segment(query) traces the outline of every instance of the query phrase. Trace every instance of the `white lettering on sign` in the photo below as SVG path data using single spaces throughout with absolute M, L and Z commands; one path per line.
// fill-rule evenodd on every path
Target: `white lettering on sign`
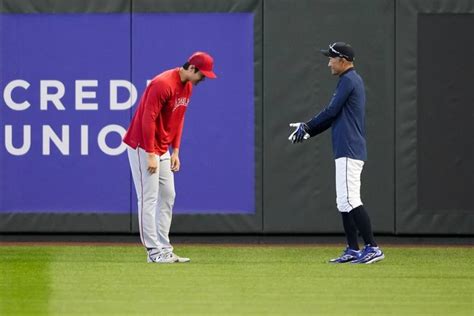
M 125 80 L 109 80 L 109 110 L 127 110 L 135 105 L 138 96 L 136 87 L 132 82 Z M 62 100 L 66 93 L 66 88 L 63 82 L 56 80 L 40 80 L 39 85 L 40 109 L 43 111 L 51 110 L 49 105 L 53 105 L 55 109 L 60 111 L 67 110 Z M 74 109 L 80 111 L 94 111 L 98 110 L 99 105 L 95 102 L 97 97 L 97 90 L 99 86 L 98 80 L 75 80 L 74 90 L 75 104 Z M 11 110 L 18 111 L 23 111 L 29 109 L 31 105 L 30 100 L 13 99 L 13 91 L 21 89 L 27 91 L 30 87 L 30 82 L 19 79 L 10 82 L 6 85 L 3 91 L 3 99 L 5 103 Z M 118 90 L 125 89 L 128 94 L 128 99 L 122 102 L 118 101 Z M 152 80 L 147 80 L 147 84 Z
M 99 85 L 97 80 L 75 80 L 75 89 L 76 103 L 75 101 L 76 110 L 98 110 L 98 103 L 85 103 L 83 99 L 96 99 L 96 91 L 84 91 L 83 89 L 86 87 L 93 87 L 95 88 Z
M 6 83 L 3 90 L 3 100 L 7 110 L 15 111 L 3 117 L 4 143 L 6 152 L 14 156 L 21 156 L 26 155 L 33 150 L 38 150 L 43 156 L 49 156 L 55 153 L 66 156 L 71 155 L 71 149 L 83 156 L 89 155 L 91 146 L 97 146 L 105 155 L 116 156 L 126 152 L 126 145 L 122 142 L 114 146 L 106 142 L 110 134 L 118 134 L 121 140 L 126 132 L 125 127 L 115 124 L 110 124 L 101 128 L 96 137 L 95 142 L 90 136 L 90 126 L 86 124 L 87 120 L 93 121 L 95 117 L 80 115 L 86 120 L 75 125 L 69 125 L 66 120 L 61 126 L 57 116 L 53 117 L 45 114 L 50 111 L 98 111 L 100 99 L 96 97 L 100 85 L 98 80 L 75 80 L 73 89 L 68 90 L 64 82 L 52 79 L 40 80 L 35 84 L 19 78 Z M 113 111 L 129 111 L 136 104 L 138 97 L 137 89 L 133 83 L 126 80 L 115 79 L 108 82 L 108 110 Z M 21 113 L 13 113 L 31 110 L 36 106 L 41 112 L 35 122 L 25 122 L 21 117 Z M 175 106 L 186 106 L 189 100 L 178 99 Z M 32 93 L 39 93 L 39 101 L 32 102 Z M 71 139 L 71 132 L 76 129 L 75 136 Z M 61 116 L 68 120 L 71 115 Z M 55 123 L 54 128 L 51 124 L 53 119 Z M 40 137 L 32 137 L 40 133 Z M 32 139 L 40 140 L 32 143 Z M 148 79 L 147 85 L 152 81 Z M 18 119 L 18 124 L 13 124 Z M 31 124 L 36 122 L 40 125 Z
M 5 125 L 5 146 L 7 151 L 11 154 L 17 156 L 21 156 L 26 154 L 29 150 L 31 146 L 31 126 L 29 125 L 24 125 L 23 128 L 23 141 L 21 147 L 18 148 L 13 145 L 13 126 L 11 125 Z
M 83 155 L 85 156 L 89 154 L 89 150 L 88 133 L 88 126 L 86 125 L 81 125 L 81 155 Z
M 62 125 L 59 132 L 48 125 L 41 126 L 42 138 L 41 151 L 43 155 L 47 156 L 51 155 L 53 146 L 63 155 L 70 155 L 70 131 L 71 127 L 68 125 Z M 17 131 L 14 132 L 14 127 L 11 125 L 5 125 L 5 148 L 10 155 L 21 156 L 27 154 L 31 149 L 32 128 L 31 125 L 24 125 L 22 134 Z M 112 156 L 116 156 L 122 154 L 126 149 L 126 145 L 121 141 L 117 147 L 112 147 L 107 144 L 106 140 L 109 135 L 117 132 L 121 140 L 126 132 L 124 127 L 114 124 L 110 124 L 102 128 L 97 135 L 97 145 L 103 153 Z M 80 125 L 80 153 L 84 156 L 89 154 L 89 127 L 86 125 Z M 21 146 L 14 146 L 21 140 Z
M 21 80 L 14 80 L 7 84 L 4 90 L 3 97 L 6 105 L 11 109 L 17 111 L 22 111 L 27 109 L 30 107 L 30 103 L 27 101 L 25 101 L 21 103 L 15 102 L 12 97 L 12 93 L 14 89 L 20 87 L 24 89 L 28 89 L 30 85 L 27 81 Z
M 132 107 L 135 103 L 137 99 L 137 90 L 134 85 L 130 82 L 125 80 L 110 80 L 110 110 L 126 110 Z M 118 102 L 118 95 L 117 90 L 121 87 L 127 89 L 130 96 L 129 99 L 123 102 Z
M 69 155 L 69 126 L 63 124 L 61 131 L 61 137 L 56 134 L 52 128 L 48 125 L 43 125 L 43 137 L 42 139 L 43 149 L 42 151 L 43 155 L 51 155 L 50 144 L 52 141 L 56 146 L 59 151 L 64 155 Z
M 40 83 L 40 110 L 47 110 L 48 102 L 50 102 L 59 110 L 66 110 L 60 99 L 65 95 L 65 87 L 63 83 L 59 81 L 55 80 L 41 80 Z M 56 89 L 56 93 L 52 94 L 48 93 L 50 87 Z
M 103 128 L 99 133 L 98 138 L 98 144 L 100 149 L 105 153 L 112 156 L 120 155 L 122 153 L 126 150 L 126 146 L 122 141 L 118 147 L 114 148 L 109 147 L 105 141 L 108 134 L 112 132 L 118 133 L 122 139 L 126 131 L 122 126 L 116 125 L 108 125 Z

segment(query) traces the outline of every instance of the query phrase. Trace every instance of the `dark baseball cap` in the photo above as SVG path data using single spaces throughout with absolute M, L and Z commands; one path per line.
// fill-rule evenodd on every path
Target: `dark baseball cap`
M 352 62 L 354 60 L 355 54 L 353 49 L 350 44 L 348 44 L 344 42 L 337 42 L 330 44 L 328 49 L 324 50 L 323 48 L 321 51 L 322 54 L 329 57 L 340 57 Z
M 193 65 L 201 71 L 204 75 L 204 76 L 208 78 L 212 78 L 212 79 L 217 77 L 215 73 L 213 71 L 213 64 L 214 62 L 212 57 L 208 54 L 204 52 L 196 52 L 191 56 L 189 57 L 188 62 Z

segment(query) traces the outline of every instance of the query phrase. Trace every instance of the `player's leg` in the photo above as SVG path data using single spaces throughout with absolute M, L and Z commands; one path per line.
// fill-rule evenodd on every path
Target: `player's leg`
M 355 250 L 359 250 L 357 227 L 352 216 L 351 212 L 340 212 L 342 219 L 343 226 L 346 238 L 347 244 L 349 248 Z
M 174 175 L 171 169 L 170 155 L 168 151 L 160 157 L 159 187 L 160 185 L 157 208 L 156 225 L 158 238 L 160 249 L 166 252 L 172 252 L 173 248 L 170 242 L 169 236 L 169 232 L 172 220 L 172 210 L 174 205 L 175 197 Z
M 336 183 L 337 207 L 342 217 L 343 225 L 346 235 L 348 245 L 351 249 L 358 250 L 359 248 L 358 244 L 357 227 L 353 217 L 350 211 L 356 206 L 362 205 L 360 197 L 360 179 L 358 182 L 356 177 L 348 167 L 348 158 L 344 157 L 336 159 L 335 163 L 336 175 Z
M 191 261 L 189 258 L 180 257 L 174 254 L 172 246 L 170 242 L 169 235 L 172 219 L 172 214 L 176 193 L 175 194 L 174 174 L 171 170 L 171 161 L 169 152 L 168 152 L 161 156 L 160 163 L 160 182 L 159 197 L 157 207 L 157 214 L 156 221 L 157 233 L 160 246 L 160 256 L 164 262 L 178 262 L 182 263 Z
M 344 169 L 340 173 L 344 175 L 343 179 L 341 179 L 342 198 L 347 201 L 345 204 L 345 210 L 349 211 L 353 220 L 363 239 L 365 244 L 369 244 L 376 246 L 372 231 L 370 220 L 368 215 L 364 208 L 360 197 L 361 177 L 364 162 L 363 161 L 346 158 L 342 158 L 340 164 L 340 169 Z
M 363 237 L 365 246 L 361 254 L 359 259 L 354 261 L 353 263 L 362 263 L 366 264 L 376 262 L 381 260 L 385 257 L 383 252 L 377 245 L 373 236 L 373 234 L 369 216 L 364 207 L 361 205 L 350 212 L 353 216 L 358 229 Z
M 352 208 L 349 213 L 362 237 L 364 241 L 365 246 L 359 258 L 352 263 L 372 263 L 383 259 L 385 254 L 378 248 L 374 238 L 369 216 L 364 207 L 360 198 L 361 176 L 364 162 L 362 161 L 349 158 L 345 158 L 346 181 L 347 203 Z
M 353 209 L 363 204 L 360 197 L 360 185 L 361 187 L 360 177 L 364 162 L 360 160 L 350 159 L 352 158 L 343 157 L 336 159 L 336 180 L 337 202 L 337 207 L 340 212 L 349 212 Z
M 347 243 L 347 247 L 341 256 L 330 260 L 333 263 L 343 263 L 350 262 L 357 259 L 360 253 L 359 252 L 357 229 L 352 214 L 350 214 L 352 207 L 350 203 L 359 203 L 356 201 L 348 199 L 347 179 L 348 180 L 346 164 L 346 158 L 339 158 L 335 160 L 336 179 L 337 207 L 341 214 L 342 221 Z
M 365 245 L 377 246 L 373 233 L 370 218 L 368 214 L 363 205 L 361 205 L 350 212 L 358 229 L 359 230 L 364 241 Z
M 158 237 L 156 231 L 156 224 L 155 215 L 158 196 L 158 184 L 159 177 L 158 173 L 150 174 L 147 169 L 147 154 L 143 149 L 137 148 L 136 150 L 129 147 L 128 146 L 127 151 L 134 183 L 137 195 L 138 205 L 138 217 L 140 237 L 143 245 L 146 247 L 150 259 L 152 259 L 158 255 Z

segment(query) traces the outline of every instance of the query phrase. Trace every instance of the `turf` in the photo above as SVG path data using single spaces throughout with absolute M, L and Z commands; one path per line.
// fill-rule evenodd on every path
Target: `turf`
M 176 253 L 192 257 L 192 263 L 164 265 L 146 263 L 143 249 L 138 246 L 0 246 L 0 315 L 135 315 L 144 314 L 167 315 L 401 315 L 473 315 L 473 302 L 474 248 L 409 248 L 385 247 L 386 260 L 370 265 L 333 265 L 326 263 L 327 259 L 339 253 L 340 249 L 335 247 L 249 246 L 222 246 L 182 245 L 177 247 Z

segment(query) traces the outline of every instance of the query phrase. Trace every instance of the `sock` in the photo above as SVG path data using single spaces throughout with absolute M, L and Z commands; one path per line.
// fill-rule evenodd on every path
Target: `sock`
M 349 248 L 355 250 L 359 250 L 357 231 L 357 228 L 354 221 L 353 217 L 350 212 L 341 212 L 344 230 Z
M 349 212 L 352 216 L 354 220 L 355 224 L 361 235 L 363 239 L 365 244 L 373 247 L 377 247 L 372 231 L 370 219 L 368 214 L 362 205 L 356 208 L 355 208 Z

